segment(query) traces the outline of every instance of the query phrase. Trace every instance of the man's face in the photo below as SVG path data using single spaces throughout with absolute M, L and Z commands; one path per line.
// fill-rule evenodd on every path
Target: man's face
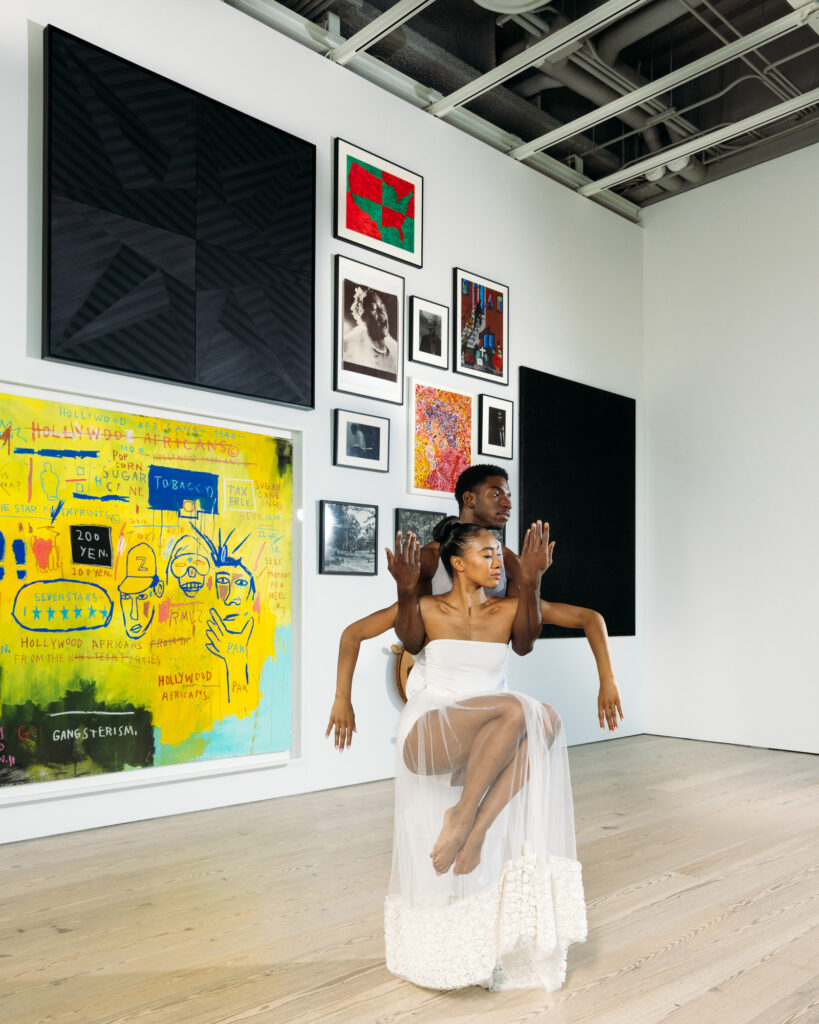
M 508 520 L 512 509 L 511 493 L 508 485 L 508 481 L 501 476 L 491 476 L 477 486 L 473 493 L 472 511 L 475 522 L 490 529 L 502 529 Z
M 382 340 L 389 332 L 389 319 L 385 305 L 378 295 L 370 294 L 364 304 L 363 321 L 371 338 L 378 341 Z
M 238 617 L 245 615 L 252 600 L 253 592 L 251 576 L 242 566 L 225 566 L 216 570 L 215 581 L 217 598 L 226 607 L 226 614 L 222 617 L 226 624 Z
M 158 584 L 156 588 L 150 586 L 140 593 L 132 594 L 120 592 L 120 604 L 126 635 L 132 639 L 140 639 L 144 636 L 153 620 L 155 612 L 155 599 L 161 595 L 162 585 Z

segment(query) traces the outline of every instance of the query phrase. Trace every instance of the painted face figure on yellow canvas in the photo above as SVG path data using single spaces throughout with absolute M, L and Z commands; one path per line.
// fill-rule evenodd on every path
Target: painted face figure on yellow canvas
M 156 600 L 162 597 L 164 586 L 156 573 L 156 558 L 153 549 L 146 543 L 140 543 L 128 550 L 126 558 L 126 575 L 119 585 L 120 606 L 127 636 L 132 639 L 142 639 L 154 619 Z

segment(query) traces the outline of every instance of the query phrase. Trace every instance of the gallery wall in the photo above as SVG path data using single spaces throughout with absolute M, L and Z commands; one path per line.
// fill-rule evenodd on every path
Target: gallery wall
M 816 399 L 819 352 L 816 240 L 819 221 L 819 148 L 815 145 L 656 206 L 645 214 L 647 484 L 646 727 L 648 732 L 733 743 L 816 752 L 819 709 L 815 641 L 819 611 L 819 473 L 819 404 Z
M 375 579 L 318 575 L 316 538 L 319 499 L 326 498 L 378 504 L 380 548 L 389 543 L 396 505 L 456 511 L 454 504 L 407 494 L 407 408 L 332 392 L 333 256 L 340 253 L 406 277 L 406 293 L 450 304 L 452 267 L 461 266 L 510 286 L 510 385 L 507 389 L 409 363 L 406 375 L 517 401 L 517 366 L 525 365 L 639 399 L 642 385 L 642 235 L 640 229 L 551 182 L 214 0 L 150 0 L 128 7 L 99 0 L 7 0 L 0 11 L 0 121 L 5 157 L 0 166 L 4 229 L 0 238 L 0 277 L 4 310 L 2 378 L 12 385 L 64 390 L 97 405 L 125 403 L 257 427 L 294 431 L 302 519 L 296 589 L 296 713 L 293 757 L 285 767 L 132 787 L 126 790 L 41 800 L 30 793 L 2 809 L 0 842 L 391 777 L 399 704 L 392 685 L 391 634 L 368 642 L 362 648 L 353 693 L 359 731 L 351 751 L 339 756 L 324 735 L 334 689 L 337 642 L 345 624 L 393 600 L 394 589 L 382 556 Z M 40 360 L 41 31 L 50 23 L 317 145 L 316 409 L 310 412 Z M 424 266 L 417 270 L 332 239 L 332 139 L 339 135 L 425 176 Z M 595 665 L 584 639 L 542 640 L 525 660 L 513 657 L 509 683 L 558 706 L 571 744 L 598 740 Z M 335 407 L 390 417 L 392 431 L 389 475 L 332 467 L 331 439 Z M 637 636 L 612 639 L 613 657 L 627 715 L 622 734 L 643 732 L 642 476 L 637 468 Z M 637 466 L 642 465 L 643 421 L 638 403 Z M 512 494 L 519 492 L 515 460 L 508 463 Z M 518 535 L 514 518 L 508 536 Z

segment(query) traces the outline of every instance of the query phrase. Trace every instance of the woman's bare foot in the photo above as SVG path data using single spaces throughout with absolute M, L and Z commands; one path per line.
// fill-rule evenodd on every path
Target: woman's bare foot
M 486 833 L 473 826 L 456 858 L 453 874 L 458 875 L 464 875 L 470 873 L 480 864 L 482 846 Z
M 464 815 L 456 805 L 446 811 L 444 815 L 444 824 L 430 855 L 436 873 L 440 875 L 448 871 L 463 845 L 471 830 L 474 820 L 474 815 Z

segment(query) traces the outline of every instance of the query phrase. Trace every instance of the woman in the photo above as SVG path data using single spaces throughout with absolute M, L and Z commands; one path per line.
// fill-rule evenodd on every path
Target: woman
M 411 673 L 408 699 L 398 727 L 394 843 L 391 883 L 385 907 L 386 966 L 394 974 L 425 987 L 445 989 L 478 984 L 494 989 L 541 987 L 556 990 L 564 980 L 568 944 L 586 939 L 586 924 L 580 866 L 576 859 L 566 744 L 559 715 L 552 707 L 506 688 L 507 646 L 516 621 L 518 599 L 489 597 L 484 590 L 498 585 L 501 572 L 499 544 L 484 527 L 451 521 L 442 531 L 439 554 L 454 583 L 448 594 L 421 598 L 417 606 L 426 634 L 424 657 Z M 417 542 L 387 555 L 391 570 L 406 592 L 421 568 Z M 521 555 L 522 566 L 545 559 L 542 540 L 528 530 Z

